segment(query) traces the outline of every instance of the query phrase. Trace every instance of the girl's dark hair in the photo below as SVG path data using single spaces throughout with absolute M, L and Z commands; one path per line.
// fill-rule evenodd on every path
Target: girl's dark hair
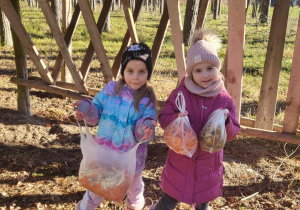
M 149 100 L 146 106 L 149 106 L 152 102 L 155 106 L 156 104 L 156 96 L 152 86 L 148 80 L 147 83 L 142 86 L 137 90 L 135 95 L 134 98 L 134 109 L 139 112 L 140 111 L 139 106 L 138 106 L 140 102 L 144 97 L 148 97 L 149 99 Z M 114 94 L 121 96 L 121 92 L 123 88 L 123 87 L 126 83 L 124 78 L 120 78 L 116 83 L 114 91 Z

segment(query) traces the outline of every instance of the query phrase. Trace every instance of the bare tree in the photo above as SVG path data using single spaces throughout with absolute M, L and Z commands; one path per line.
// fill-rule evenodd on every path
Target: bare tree
M 184 22 L 183 33 L 184 43 L 186 46 L 190 44 L 190 38 L 194 32 L 197 20 L 198 11 L 199 7 L 199 0 L 187 0 L 185 16 Z
M 60 24 L 62 20 L 62 1 L 60 0 L 51 0 L 51 7 L 56 17 L 56 19 L 60 27 L 61 24 Z
M 268 23 L 269 21 L 269 15 L 271 0 L 261 0 L 260 13 L 259 22 L 262 23 Z
M 2 46 L 13 46 L 12 34 L 11 33 L 10 23 L 0 8 L 0 41 Z

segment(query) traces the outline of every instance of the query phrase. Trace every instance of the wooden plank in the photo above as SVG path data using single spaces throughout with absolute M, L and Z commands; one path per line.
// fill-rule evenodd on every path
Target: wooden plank
M 229 0 L 228 3 L 228 45 L 227 68 L 227 89 L 233 100 L 235 104 L 237 113 L 238 120 L 240 117 L 241 104 L 242 86 L 243 59 L 244 50 L 245 34 L 245 22 L 246 0 L 241 0 L 237 1 L 233 0 Z
M 95 50 L 94 50 L 92 42 L 90 41 L 88 48 L 82 62 L 81 67 L 80 69 L 83 76 L 84 81 L 86 80 L 90 67 L 90 62 L 91 64 L 92 60 Z M 105 22 L 109 14 L 111 8 L 112 2 L 112 0 L 105 0 L 99 17 L 97 23 L 97 27 L 99 31 L 100 35 L 101 34 L 104 28 Z
M 66 64 L 71 74 L 77 88 L 80 93 L 84 93 L 87 94 L 88 92 L 81 75 L 71 57 L 70 53 L 66 44 L 64 40 L 63 34 L 61 32 L 58 24 L 55 17 L 54 13 L 53 13 L 48 1 L 46 0 L 39 0 L 39 5 L 51 30 L 53 36 L 56 41 L 57 44 Z
M 91 9 L 89 5 L 89 1 L 87 0 L 78 0 L 79 5 L 82 12 L 82 15 L 86 24 L 91 40 L 97 56 L 102 66 L 102 71 L 104 78 L 106 82 L 110 81 L 114 78 L 113 77 L 109 63 L 105 51 L 101 38 L 100 34 L 98 29 Z
M 184 48 L 183 37 L 183 33 L 181 19 L 181 15 L 179 1 L 177 0 L 166 0 L 167 2 L 168 12 L 170 20 L 170 24 L 171 28 L 173 42 L 174 48 L 177 67 L 177 69 L 179 81 L 181 81 L 186 74 L 186 66 Z
M 263 75 L 261 88 L 256 117 L 256 122 L 255 127 L 268 130 L 272 130 L 273 126 L 275 112 L 276 106 L 277 96 L 281 66 L 283 55 L 284 46 L 288 17 L 290 4 L 290 0 L 277 0 L 275 4 L 273 14 L 266 56 Z
M 157 60 L 160 53 L 161 48 L 166 34 L 169 22 L 169 18 L 168 11 L 166 4 L 165 4 L 163 13 L 158 27 L 154 41 L 152 47 L 151 51 L 152 53 L 152 62 L 153 70 L 154 70 L 156 63 Z
M 122 0 L 123 4 L 123 8 L 124 12 L 128 27 L 128 29 L 131 39 L 133 43 L 137 43 L 139 42 L 138 39 L 136 30 L 135 23 L 133 19 L 132 10 L 131 12 L 129 0 Z
M 34 88 L 41 90 L 42 90 L 60 95 L 65 96 L 79 100 L 86 98 L 92 100 L 93 98 L 93 97 L 86 95 L 81 94 L 77 92 L 63 88 L 55 86 L 56 85 L 50 85 L 36 81 L 23 79 L 14 77 L 12 77 L 10 81 L 15 84 L 27 87 Z
M 39 54 L 35 46 L 31 40 L 26 30 L 21 21 L 20 17 L 19 17 L 10 1 L 11 0 L 1 0 L 0 2 L 0 6 L 3 11 L 10 22 L 11 26 L 15 32 L 26 51 L 29 56 L 30 56 L 31 60 L 37 69 L 43 81 L 49 84 L 53 84 L 53 80 L 50 73 L 47 69 L 47 68 Z
M 242 117 L 240 119 L 240 124 L 244 126 L 251 127 L 253 127 L 254 129 L 255 125 L 255 120 L 253 119 Z M 273 129 L 273 131 L 276 131 L 282 133 L 283 131 L 283 126 L 276 124 L 274 124 Z M 295 134 L 300 136 L 300 130 L 296 130 Z
M 195 29 L 198 29 L 203 27 L 205 22 L 205 19 L 207 11 L 209 0 L 201 0 L 200 4 L 201 4 L 199 9 L 198 11 L 198 15 Z
M 278 141 L 288 143 L 299 145 L 300 145 L 300 136 L 298 136 L 290 134 L 280 133 L 275 131 L 271 131 L 262 129 L 245 127 L 246 126 L 241 126 L 240 131 L 239 129 L 238 135 L 243 136 L 251 136 L 261 138 Z
M 78 4 L 77 4 L 74 11 L 72 18 L 66 32 L 66 34 L 64 38 L 65 42 L 68 47 L 70 43 L 73 36 L 79 20 L 81 12 Z M 57 81 L 58 77 L 60 71 L 64 60 L 63 59 L 61 52 L 60 51 L 58 56 L 57 56 L 55 64 L 51 74 L 55 82 Z
M 290 75 L 289 86 L 287 96 L 287 101 L 288 105 L 285 108 L 285 112 L 283 128 L 283 132 L 288 133 L 296 133 L 297 128 L 298 126 L 300 111 L 300 58 L 300 15 L 299 13 L 298 26 L 297 33 L 295 42 L 293 59 L 292 64 L 291 72 Z
M 114 62 L 112 66 L 113 77 L 116 78 L 118 77 L 119 73 L 121 60 L 124 49 L 128 46 L 130 41 L 130 36 L 129 31 L 128 29 L 124 37 L 123 42 L 121 46 L 119 51 L 114 60 Z M 139 14 L 141 10 L 144 0 L 139 0 L 141 1 L 136 1 L 135 9 L 133 15 L 134 22 L 136 22 L 139 16 Z

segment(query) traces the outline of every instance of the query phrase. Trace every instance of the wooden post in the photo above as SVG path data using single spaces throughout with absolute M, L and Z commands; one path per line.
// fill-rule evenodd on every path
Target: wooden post
M 256 122 L 255 127 L 268 130 L 272 130 L 273 126 L 276 104 L 277 100 L 277 96 L 281 66 L 283 56 L 283 52 L 287 25 L 290 2 L 289 0 L 277 0 L 275 4 L 273 14 L 266 57 L 265 62 L 263 75 L 257 112 L 256 117 Z
M 82 62 L 80 70 L 83 76 L 84 82 L 86 79 L 90 68 L 90 64 L 92 61 L 93 56 L 95 51 L 93 45 L 91 41 L 90 42 L 88 48 Z M 104 29 L 105 21 L 108 17 L 110 12 L 110 9 L 112 4 L 112 0 L 105 0 L 99 17 L 97 23 L 97 27 L 100 34 L 102 33 Z M 107 80 L 106 82 L 108 82 Z
M 160 53 L 161 48 L 164 40 L 167 29 L 169 22 L 169 18 L 167 6 L 165 4 L 164 9 L 159 25 L 157 31 L 152 47 L 151 51 L 152 53 L 152 64 L 154 70 L 154 68 L 157 60 Z
M 177 67 L 178 77 L 179 81 L 178 84 L 183 78 L 186 74 L 186 67 L 185 56 L 183 38 L 183 32 L 182 28 L 181 17 L 179 1 L 177 0 L 167 0 L 168 14 L 169 14 L 171 29 L 174 48 Z
M 68 50 L 68 46 L 66 44 L 64 40 L 63 34 L 61 32 L 58 24 L 55 18 L 55 16 L 50 7 L 49 2 L 46 1 L 48 0 L 39 0 L 40 5 L 41 9 L 50 28 L 53 36 L 56 41 L 57 44 L 66 64 L 68 67 L 71 73 L 76 86 L 79 92 L 87 94 L 88 93 L 87 88 L 82 79 L 82 76 L 80 72 L 77 68 L 73 60 L 72 59 L 70 54 Z
M 204 27 L 205 21 L 208 5 L 209 0 L 201 0 L 200 5 L 200 7 L 198 13 L 197 21 L 195 29 L 197 30 L 198 29 Z
M 75 7 L 75 9 L 71 20 L 66 32 L 64 39 L 67 45 L 69 46 L 71 42 L 71 40 L 73 36 L 79 20 L 81 12 L 78 3 Z M 57 81 L 60 70 L 64 60 L 63 59 L 62 54 L 59 52 L 51 74 L 54 81 L 55 82 Z
M 241 104 L 242 84 L 243 62 L 245 34 L 246 0 L 241 0 L 237 1 L 233 0 L 228 0 L 228 41 L 227 72 L 227 89 L 234 101 L 236 108 L 238 120 L 240 117 Z
M 71 9 L 70 4 L 71 4 L 70 0 L 66 0 L 62 1 L 62 32 L 64 36 L 66 35 L 67 31 L 67 29 L 69 26 L 71 18 L 70 19 Z M 65 64 L 62 66 L 61 75 L 61 81 L 66 82 L 71 82 L 72 80 L 71 74 L 70 73 L 66 65 Z M 68 45 L 68 47 L 70 55 L 72 55 L 72 46 L 71 41 Z
M 104 78 L 106 82 L 111 81 L 113 78 L 112 72 L 105 51 L 101 38 L 100 34 L 98 29 L 92 12 L 88 2 L 87 0 L 78 0 L 79 5 L 82 12 L 82 15 L 86 24 L 93 46 L 97 56 L 103 67 L 102 70 Z
M 120 66 L 122 55 L 124 50 L 128 45 L 131 39 L 130 38 L 129 30 L 128 29 L 124 37 L 122 45 L 119 51 L 114 60 L 114 62 L 112 67 L 113 77 L 116 79 L 118 77 Z M 135 9 L 133 15 L 134 22 L 136 22 L 139 16 L 139 14 L 141 10 L 144 0 L 141 0 L 136 2 Z
M 15 54 L 16 73 L 18 78 L 27 79 L 28 79 L 27 62 L 27 57 L 26 52 L 15 32 L 12 29 L 12 35 Z M 18 109 L 19 113 L 20 113 L 24 115 L 29 116 L 31 115 L 30 110 L 29 88 L 24 86 L 18 85 L 17 86 L 17 93 L 18 91 L 17 97 Z M 20 16 L 20 9 L 19 0 L 13 0 L 11 1 L 18 15 Z
M 45 64 L 39 55 L 39 54 L 36 48 L 32 42 L 25 28 L 22 23 L 20 18 L 14 9 L 12 4 L 10 0 L 1 0 L 0 2 L 0 6 L 3 11 L 10 22 L 11 26 L 21 42 L 27 53 L 30 56 L 31 60 L 34 64 L 40 74 L 40 75 L 43 80 L 44 81 L 49 84 L 53 84 L 53 80 L 50 73 L 47 69 Z
M 295 134 L 298 126 L 300 111 L 300 58 L 300 15 L 299 13 L 298 26 L 297 33 L 295 43 L 293 59 L 291 71 L 290 76 L 289 86 L 287 96 L 287 101 L 288 105 L 285 108 L 285 112 L 283 128 L 283 132 L 287 133 L 291 133 Z
M 123 6 L 123 8 L 125 15 L 125 16 L 127 22 L 129 33 L 133 43 L 137 43 L 139 42 L 138 39 L 136 30 L 135 25 L 135 21 L 134 23 L 132 12 L 130 6 L 129 0 L 122 0 L 124 8 Z

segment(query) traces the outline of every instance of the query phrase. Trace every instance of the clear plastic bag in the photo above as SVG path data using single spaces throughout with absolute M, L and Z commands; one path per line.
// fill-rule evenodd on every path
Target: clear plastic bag
M 120 153 L 119 151 L 113 150 L 104 145 L 100 145 L 95 142 L 85 122 L 86 134 L 85 136 L 83 133 L 80 125 L 78 124 L 80 129 L 81 135 L 81 139 L 80 144 L 83 158 L 80 164 L 79 175 L 79 182 L 81 186 L 103 197 L 112 201 L 118 202 L 122 201 L 124 197 L 129 189 L 133 179 L 135 171 L 136 163 L 136 151 L 139 144 L 130 150 L 124 153 Z
M 200 135 L 200 141 L 201 149 L 208 152 L 212 153 L 220 151 L 224 146 L 226 142 L 227 137 L 225 124 L 225 120 L 224 113 L 229 113 L 228 109 L 223 110 L 219 109 L 211 113 L 207 122 L 202 129 Z
M 185 155 L 189 157 L 192 157 L 195 152 L 196 151 L 198 142 L 197 137 L 193 129 L 190 124 L 188 116 L 183 116 L 185 117 L 179 117 L 177 118 L 167 126 L 164 132 L 164 137 L 166 145 L 175 152 L 179 154 Z M 182 92 L 178 92 L 178 94 L 175 102 L 178 109 L 181 113 L 184 113 L 186 107 L 185 106 L 185 100 L 183 95 Z

